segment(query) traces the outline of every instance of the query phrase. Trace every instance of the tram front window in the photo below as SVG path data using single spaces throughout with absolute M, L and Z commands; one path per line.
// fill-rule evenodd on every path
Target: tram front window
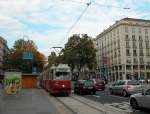
M 69 79 L 69 73 L 67 72 L 56 72 L 56 76 L 55 79 L 58 80 L 62 80 Z

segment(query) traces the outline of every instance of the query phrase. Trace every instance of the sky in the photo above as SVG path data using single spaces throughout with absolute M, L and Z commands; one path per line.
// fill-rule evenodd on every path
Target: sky
M 48 56 L 52 50 L 52 47 L 63 47 L 66 42 L 71 35 L 76 34 L 87 34 L 93 38 L 94 38 L 104 30 L 106 29 L 116 21 L 126 17 L 144 19 L 150 19 L 150 0 L 0 0 L 0 36 L 7 40 L 8 46 L 10 49 L 14 44 L 17 39 L 23 38 L 26 40 L 30 39 L 34 41 L 37 46 L 39 51 Z M 91 4 L 87 7 L 87 3 L 91 2 Z M 85 12 L 80 19 L 79 18 L 84 11 Z M 125 9 L 129 7 L 131 9 Z M 78 19 L 79 21 L 75 24 Z

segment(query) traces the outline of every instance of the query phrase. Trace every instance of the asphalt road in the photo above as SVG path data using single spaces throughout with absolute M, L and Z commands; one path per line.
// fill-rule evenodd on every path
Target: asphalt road
M 112 95 L 105 93 L 107 92 L 101 91 L 99 91 L 95 94 L 97 95 L 84 95 L 84 97 L 90 99 L 101 103 L 105 105 L 113 108 L 114 109 L 118 109 L 131 112 L 131 111 L 133 112 L 129 114 L 150 114 L 150 111 L 148 110 L 143 109 L 142 111 L 137 110 L 135 111 L 132 110 L 129 103 L 129 97 L 123 97 L 119 95 Z
M 1 91 L 0 94 L 0 114 L 60 114 L 57 111 L 57 109 L 51 102 L 48 97 L 48 95 L 43 92 L 45 90 L 36 89 L 32 89 L 30 90 L 23 90 L 19 93 L 21 94 L 15 95 L 11 95 L 1 94 Z

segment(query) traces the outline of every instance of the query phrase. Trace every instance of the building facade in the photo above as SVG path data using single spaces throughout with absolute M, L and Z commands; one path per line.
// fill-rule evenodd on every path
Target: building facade
M 97 50 L 97 65 L 98 63 L 97 69 L 100 74 L 102 77 L 106 77 L 109 81 L 114 81 L 120 79 L 139 79 L 143 80 L 147 78 L 148 79 L 150 79 L 150 20 L 146 20 L 129 18 L 125 18 L 118 21 L 116 21 L 116 23 L 105 30 L 94 39 L 94 43 Z
M 4 74 L 4 62 L 5 56 L 8 51 L 7 42 L 4 38 L 0 37 L 0 79 L 2 79 Z

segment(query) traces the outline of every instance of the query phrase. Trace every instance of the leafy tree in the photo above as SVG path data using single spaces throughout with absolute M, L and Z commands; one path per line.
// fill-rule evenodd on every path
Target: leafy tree
M 13 48 L 11 49 L 10 50 L 8 54 L 8 61 L 6 67 L 7 65 L 7 69 L 15 69 L 19 70 L 23 72 L 31 73 L 32 72 L 32 68 L 35 67 L 36 67 L 38 72 L 41 71 L 46 60 L 45 56 L 37 50 L 37 48 L 35 44 L 32 40 L 29 40 L 25 41 L 24 39 L 20 39 L 16 41 L 15 42 Z M 33 55 L 33 59 L 31 60 L 27 60 L 23 59 L 23 53 L 25 52 L 31 52 Z
M 48 58 L 49 63 L 50 67 L 52 64 L 64 63 L 64 56 L 62 55 L 56 55 L 56 53 L 55 52 L 51 52 L 51 54 Z
M 96 48 L 95 50 L 94 45 L 91 37 L 90 37 L 86 34 L 78 35 L 80 34 L 76 34 L 72 36 L 71 36 L 65 46 L 64 51 L 63 49 L 64 54 L 65 62 L 69 64 L 71 66 L 72 70 L 72 72 L 75 67 L 75 65 L 78 69 L 79 73 L 80 73 L 82 68 L 87 67 L 92 70 L 93 69 L 96 67 Z
M 51 54 L 52 55 L 48 56 L 48 60 L 50 67 L 52 64 L 56 64 L 57 56 L 55 52 L 51 52 Z

